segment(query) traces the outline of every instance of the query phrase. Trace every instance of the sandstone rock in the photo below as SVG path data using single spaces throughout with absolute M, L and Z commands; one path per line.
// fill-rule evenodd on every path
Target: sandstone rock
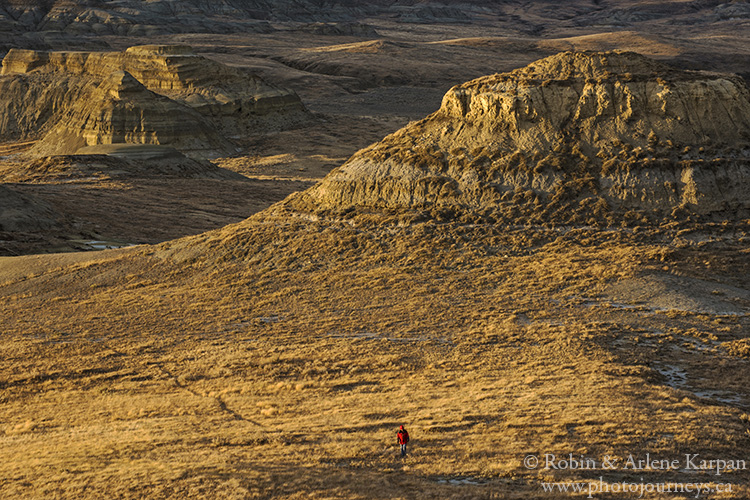
M 350 160 L 309 191 L 289 202 L 302 210 L 402 209 L 448 208 L 506 215 L 522 209 L 528 220 L 566 222 L 632 211 L 666 215 L 681 210 L 701 214 L 721 212 L 723 217 L 747 217 L 750 204 L 750 94 L 742 79 L 732 75 L 679 71 L 637 54 L 620 52 L 567 52 L 538 61 L 513 72 L 485 77 L 454 87 L 445 96 L 440 110 L 354 155 Z
M 124 52 L 45 52 L 26 50 L 11 50 L 4 59 L 0 87 L 0 138 L 7 140 L 40 140 L 31 153 L 35 155 L 70 154 L 87 145 L 122 143 L 170 145 L 192 156 L 214 157 L 231 153 L 237 149 L 226 135 L 246 134 L 284 128 L 307 119 L 308 115 L 296 94 L 268 84 L 258 77 L 196 55 L 187 46 L 143 46 L 131 48 Z
M 65 118 L 61 120 L 32 148 L 31 153 L 36 156 L 73 153 L 88 145 L 105 144 L 167 144 L 189 154 L 216 156 L 232 151 L 233 147 L 229 141 L 219 136 L 199 114 L 183 105 L 148 90 L 129 73 L 122 71 L 115 71 L 98 86 L 89 90 L 83 99 L 79 100 L 67 110 Z

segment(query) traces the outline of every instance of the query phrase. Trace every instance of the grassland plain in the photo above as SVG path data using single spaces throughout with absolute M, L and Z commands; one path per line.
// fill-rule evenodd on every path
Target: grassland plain
M 237 225 L 156 246 L 89 254 L 6 258 L 0 273 L 3 334 L 0 346 L 2 449 L 0 496 L 13 498 L 544 498 L 543 481 L 670 482 L 732 483 L 732 492 L 715 498 L 747 498 L 749 471 L 629 470 L 528 470 L 522 462 L 527 454 L 627 459 L 629 455 L 683 460 L 686 454 L 725 460 L 748 459 L 748 278 L 747 225 L 607 229 L 523 227 L 391 220 L 375 224 L 292 215 L 280 204 Z M 395 429 L 404 423 L 412 434 L 411 454 L 402 462 L 395 444 Z M 635 282 L 643 297 L 629 299 L 625 290 Z M 675 498 L 681 495 L 646 493 L 643 498 Z
M 748 471 L 634 470 L 621 467 L 630 456 L 685 461 L 685 454 L 726 461 L 748 459 L 749 256 L 747 220 L 698 222 L 632 218 L 622 224 L 597 217 L 555 222 L 521 213 L 536 201 L 519 194 L 496 224 L 474 217 L 445 217 L 411 213 L 289 213 L 285 204 L 224 229 L 155 246 L 94 253 L 0 258 L 0 498 L 438 499 L 576 498 L 587 494 L 544 494 L 543 481 L 732 484 L 732 491 L 704 498 L 750 498 Z M 150 34 L 137 42 L 191 44 L 201 54 L 233 66 L 251 67 L 264 78 L 290 85 L 320 120 L 309 126 L 272 135 L 239 138 L 247 153 L 217 163 L 261 182 L 237 184 L 153 179 L 26 183 L 21 189 L 67 208 L 87 224 L 114 229 L 123 241 L 154 242 L 215 228 L 255 212 L 327 174 L 358 149 L 435 110 L 448 87 L 488 73 L 511 70 L 562 49 L 633 50 L 689 68 L 747 73 L 746 17 L 739 2 L 696 13 L 691 3 L 671 2 L 701 22 L 641 14 L 654 3 L 595 17 L 602 22 L 584 26 L 573 2 L 551 6 L 510 4 L 513 13 L 492 24 L 454 23 L 439 25 L 373 19 L 379 41 L 306 34 L 300 26 L 281 26 L 277 33 Z M 619 469 L 560 470 L 524 467 L 525 456 L 617 458 Z M 72 40 L 125 51 L 134 40 L 124 35 Z M 405 424 L 412 434 L 409 457 L 401 461 L 395 441 L 397 425 Z M 2 145 L 0 155 L 20 153 L 34 143 Z M 643 498 L 695 498 L 695 493 L 647 494 Z M 52 48 L 71 50 L 71 39 L 50 40 Z M 610 493 L 596 498 L 639 498 L 639 494 Z M 12 47 L 29 42 L 8 30 Z M 5 160 L 2 175 L 16 172 Z M 722 7 L 730 17 L 716 20 Z

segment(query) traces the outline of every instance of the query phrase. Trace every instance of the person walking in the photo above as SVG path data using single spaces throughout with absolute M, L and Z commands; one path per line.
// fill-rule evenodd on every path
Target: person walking
M 397 433 L 397 441 L 400 446 L 401 456 L 402 458 L 406 456 L 407 452 L 407 445 L 409 441 L 409 435 L 407 430 L 401 425 Z

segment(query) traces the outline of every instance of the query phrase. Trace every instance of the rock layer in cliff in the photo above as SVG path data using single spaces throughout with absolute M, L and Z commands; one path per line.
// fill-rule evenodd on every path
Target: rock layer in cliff
M 271 85 L 256 76 L 195 55 L 188 46 L 139 46 L 123 52 L 49 52 L 13 50 L 4 58 L 0 89 L 0 140 L 40 140 L 32 150 L 33 155 L 73 154 L 82 147 L 100 144 L 155 144 L 168 145 L 193 156 L 221 156 L 237 150 L 229 137 L 281 129 L 305 120 L 307 113 L 296 94 Z
M 530 222 L 570 223 L 612 219 L 613 214 L 651 215 L 714 214 L 727 218 L 748 217 L 750 199 L 750 93 L 741 78 L 732 75 L 679 71 L 632 52 L 566 52 L 541 60 L 513 72 L 485 77 L 451 88 L 438 111 L 354 155 L 346 164 L 329 174 L 320 184 L 289 202 L 295 209 L 349 212 L 355 209 L 456 209 L 504 218 L 521 218 Z

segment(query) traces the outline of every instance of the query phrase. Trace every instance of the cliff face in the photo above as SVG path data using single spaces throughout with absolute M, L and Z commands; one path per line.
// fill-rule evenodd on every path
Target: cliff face
M 258 77 L 195 55 L 187 46 L 143 46 L 131 48 L 122 53 L 52 52 L 13 50 L 4 58 L 0 86 L 0 138 L 7 140 L 41 140 L 32 151 L 37 155 L 74 153 L 77 149 L 88 145 L 122 143 L 169 145 L 190 154 L 214 156 L 233 152 L 235 148 L 225 134 L 251 133 L 273 129 L 280 129 L 307 119 L 307 113 L 296 94 L 268 84 Z
M 621 53 L 567 53 L 539 61 L 507 75 L 490 76 L 454 88 L 445 97 L 441 111 L 446 119 L 469 123 L 480 129 L 502 133 L 512 149 L 524 151 L 547 151 L 568 137 L 574 137 L 579 145 L 589 151 L 597 152 L 611 143 L 623 142 L 643 149 L 655 141 L 687 145 L 728 145 L 750 140 L 750 117 L 747 113 L 748 93 L 740 79 L 729 76 L 679 72 L 635 54 Z
M 547 58 L 510 73 L 488 76 L 455 87 L 446 94 L 440 110 L 360 152 L 294 203 L 333 209 L 360 207 L 399 208 L 449 207 L 506 213 L 525 206 L 529 219 L 569 221 L 614 211 L 673 212 L 680 209 L 701 213 L 720 211 L 747 218 L 750 207 L 750 93 L 740 78 L 728 75 L 678 71 L 633 53 L 568 53 Z

